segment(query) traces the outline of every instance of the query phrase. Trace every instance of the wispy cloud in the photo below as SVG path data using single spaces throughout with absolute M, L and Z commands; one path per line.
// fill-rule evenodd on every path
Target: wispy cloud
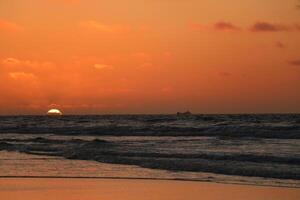
M 10 72 L 9 75 L 11 78 L 16 80 L 21 79 L 36 79 L 36 77 L 33 73 L 21 72 Z
M 23 29 L 23 27 L 13 22 L 6 20 L 4 20 L 0 19 L 0 31 L 18 32 L 22 31 Z
M 205 30 L 222 31 L 236 31 L 241 30 L 241 28 L 237 26 L 230 22 L 220 21 L 210 25 L 205 25 L 198 23 L 194 23 L 190 24 L 190 28 L 196 30 Z
M 275 46 L 278 48 L 282 48 L 280 49 L 286 48 L 286 45 L 279 41 L 275 43 Z
M 115 68 L 111 65 L 103 64 L 94 64 L 93 67 L 98 70 L 105 69 L 112 69 Z
M 22 62 L 18 59 L 14 58 L 6 58 L 2 60 L 2 64 L 5 65 L 17 65 L 21 63 Z
M 298 24 L 290 24 L 272 23 L 264 21 L 254 23 L 250 28 L 250 31 L 255 32 L 287 32 L 300 31 L 300 25 Z
M 298 60 L 292 60 L 288 61 L 289 64 L 295 66 L 300 66 L 300 59 L 296 59 Z
M 262 21 L 260 22 L 256 22 L 250 29 L 251 31 L 256 32 L 274 32 L 285 31 L 289 31 L 292 29 L 288 26 L 280 24 L 276 24 Z
M 228 77 L 232 75 L 231 73 L 227 72 L 221 72 L 220 75 L 224 77 Z
M 242 29 L 237 26 L 232 24 L 233 23 L 228 22 L 220 21 L 222 22 L 218 22 L 214 24 L 214 28 L 215 30 L 226 31 L 228 30 L 233 31 L 241 30 Z
M 23 60 L 16 58 L 15 58 L 9 57 L 11 58 L 6 58 L 2 60 L 1 61 L 0 68 L 1 66 L 2 71 L 6 71 L 11 72 L 11 71 L 16 72 L 34 72 L 44 70 L 42 71 L 47 71 L 51 70 L 55 68 L 55 64 L 51 62 L 43 62 L 31 60 Z
M 272 23 L 264 21 L 259 21 L 255 23 L 248 29 L 248 31 L 253 32 L 287 32 L 300 31 L 300 25 L 298 24 L 288 24 Z M 240 31 L 244 29 L 241 27 L 230 22 L 222 21 L 220 21 L 210 25 L 208 25 L 197 23 L 192 23 L 190 24 L 190 28 L 194 30 L 207 31 L 230 31 L 234 32 L 235 31 Z

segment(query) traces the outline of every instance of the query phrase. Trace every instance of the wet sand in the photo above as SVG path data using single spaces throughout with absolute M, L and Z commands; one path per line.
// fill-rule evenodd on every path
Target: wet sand
M 20 178 L 0 178 L 0 199 L 7 200 L 100 200 L 168 200 L 166 199 L 175 200 L 230 200 L 234 199 L 253 200 L 280 200 L 284 199 L 291 200 L 298 200 L 300 197 L 300 188 L 269 187 L 261 186 L 238 185 L 198 182 L 186 181 L 142 180 L 134 180 L 94 179 L 66 179 Z

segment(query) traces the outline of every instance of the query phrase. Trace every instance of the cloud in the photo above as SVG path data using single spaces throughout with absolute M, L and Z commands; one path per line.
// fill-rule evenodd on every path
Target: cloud
M 214 24 L 214 29 L 216 30 L 225 31 L 229 30 L 231 31 L 235 31 L 240 30 L 240 28 L 232 24 L 233 23 L 226 22 L 220 21 L 222 22 L 218 22 Z
M 231 73 L 227 72 L 221 72 L 220 75 L 224 77 L 228 77 L 232 75 Z
M 17 65 L 21 63 L 21 61 L 15 58 L 6 58 L 2 60 L 2 64 L 5 65 Z
M 275 43 L 275 46 L 278 48 L 282 48 L 280 49 L 286 48 L 286 45 L 281 42 L 280 43 L 279 41 Z
M 291 27 L 280 24 L 275 24 L 267 22 L 257 22 L 249 29 L 253 32 L 273 32 L 286 31 L 290 31 L 291 29 Z
M 223 31 L 236 31 L 241 30 L 241 28 L 229 22 L 222 21 L 218 21 L 220 22 L 217 22 L 212 25 L 205 25 L 198 23 L 192 23 L 190 26 L 191 29 L 196 30 L 206 30 Z
M 27 60 L 23 60 L 16 58 L 9 57 L 9 58 L 2 59 L 0 62 L 0 72 L 4 73 L 17 72 L 36 73 L 48 74 L 50 72 L 56 69 L 56 65 L 54 63 L 45 61 L 41 62 L 42 61 Z
M 21 79 L 23 80 L 32 79 L 36 79 L 36 77 L 33 73 L 19 72 L 12 72 L 10 73 L 9 74 L 10 78 L 17 80 Z
M 263 21 L 261 21 L 254 23 L 249 29 L 249 31 L 254 32 L 281 32 L 300 31 L 300 25 L 296 24 L 289 25 L 272 23 Z M 209 31 L 240 31 L 243 29 L 242 28 L 230 22 L 222 21 L 218 21 L 220 22 L 217 22 L 212 25 L 205 25 L 198 23 L 192 23 L 190 24 L 190 28 L 194 30 Z
M 289 64 L 295 66 L 300 66 L 300 59 L 296 60 L 292 60 L 288 61 Z
M 30 58 L 22 58 L 14 57 L 0 58 L 0 79 L 3 84 L 0 84 L 0 90 L 3 94 L 0 100 L 0 105 L 9 105 L 13 112 L 19 112 L 19 111 L 32 113 L 35 108 L 39 112 L 43 113 L 47 111 L 50 104 L 54 104 L 63 106 L 63 111 L 70 112 L 77 112 L 77 109 L 83 112 L 96 112 L 93 108 L 102 109 L 97 105 L 110 105 L 111 108 L 116 109 L 117 104 L 125 102 L 118 99 L 123 98 L 128 98 L 124 101 L 131 101 L 130 94 L 137 95 L 137 87 L 134 80 L 139 73 L 133 67 L 141 63 L 134 60 L 131 53 L 126 54 L 121 54 L 122 59 L 118 60 L 109 57 L 75 57 L 81 62 L 77 63 L 70 61 L 66 61 L 54 63 L 51 66 L 48 62 L 41 60 L 33 60 Z M 121 66 L 127 66 L 127 64 L 133 66 L 131 71 Z M 121 81 L 124 76 L 129 81 Z M 142 57 L 145 55 L 139 53 L 138 55 Z M 82 107 L 80 105 L 89 105 Z M 114 70 L 118 66 L 118 70 Z M 120 55 L 116 54 L 117 58 Z M 21 108 L 19 107 L 25 105 Z M 73 106 L 67 107 L 69 105 Z
M 104 33 L 124 33 L 129 32 L 131 31 L 131 27 L 126 25 L 114 24 L 105 24 L 98 21 L 90 20 L 86 21 L 84 21 L 80 22 L 80 26 L 87 29 L 93 30 Z
M 111 65 L 103 64 L 94 64 L 93 67 L 98 70 L 105 69 L 112 69 L 115 68 Z
M 0 19 L 0 31 L 16 32 L 19 32 L 23 30 L 23 27 L 13 22 L 5 20 Z
M 23 60 L 16 58 L 10 57 L 2 60 L 1 64 L 4 66 L 18 66 L 32 68 L 36 68 L 40 67 L 44 68 L 49 67 L 53 67 L 54 63 L 45 61 L 43 62 L 36 61 L 32 60 Z

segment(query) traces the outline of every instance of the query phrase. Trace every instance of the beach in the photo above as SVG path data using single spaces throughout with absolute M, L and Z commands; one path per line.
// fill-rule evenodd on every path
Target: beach
M 293 200 L 298 200 L 300 196 L 300 189 L 296 188 L 272 187 L 259 186 L 224 184 L 202 182 L 188 181 L 147 180 L 134 180 L 122 179 L 118 180 L 112 179 L 85 179 L 33 178 L 0 178 L 0 197 L 4 200 L 80 200 L 138 200 L 164 200 L 168 199 L 177 200 L 197 200 L 201 199 L 206 200 L 230 200 L 234 199 L 253 200 L 280 200 L 284 199 Z

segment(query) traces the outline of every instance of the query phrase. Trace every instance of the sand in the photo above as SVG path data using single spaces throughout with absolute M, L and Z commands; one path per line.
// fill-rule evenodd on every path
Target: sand
M 129 180 L 99 179 L 54 179 L 32 178 L 0 178 L 0 199 L 3 200 L 86 200 L 160 200 L 218 200 L 230 200 L 234 199 L 249 200 L 300 200 L 300 188 L 269 187 L 259 186 L 238 185 L 198 182 L 187 181 L 141 180 Z

